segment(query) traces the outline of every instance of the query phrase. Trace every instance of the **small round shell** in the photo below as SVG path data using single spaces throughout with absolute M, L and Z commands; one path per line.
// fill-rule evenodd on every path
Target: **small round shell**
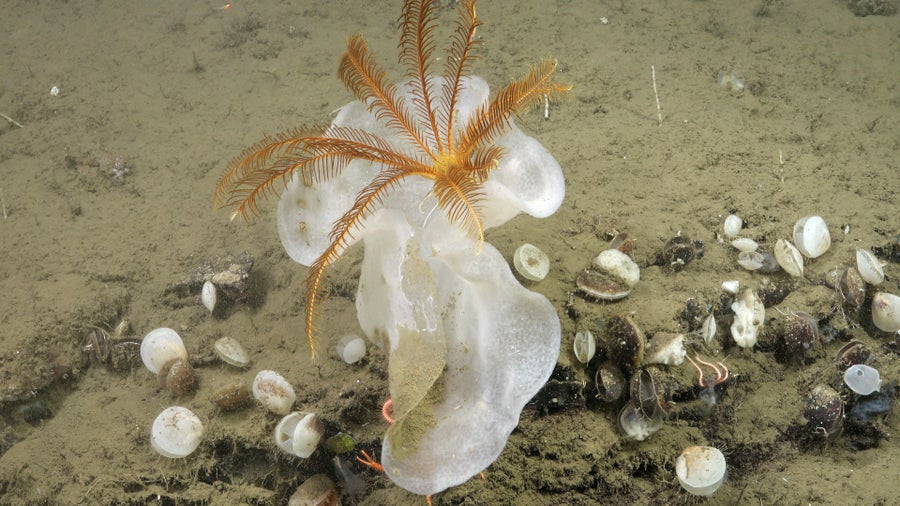
M 829 249 L 831 242 L 829 231 L 825 221 L 819 216 L 809 216 L 800 219 L 795 224 L 793 230 L 793 238 L 797 248 L 802 254 L 811 259 L 819 257 Z
M 214 344 L 214 348 L 217 355 L 222 361 L 236 367 L 243 368 L 247 367 L 250 363 L 250 358 L 248 353 L 238 340 L 232 337 L 226 337 L 219 338 Z
M 537 247 L 529 243 L 525 243 L 518 247 L 515 252 L 513 258 L 516 271 L 524 278 L 528 280 L 537 282 L 543 280 L 549 272 L 550 264 L 549 257 L 541 250 Z
M 735 237 L 739 234 L 742 228 L 743 224 L 743 220 L 739 217 L 737 215 L 731 214 L 724 220 L 723 229 L 725 236 L 730 238 Z

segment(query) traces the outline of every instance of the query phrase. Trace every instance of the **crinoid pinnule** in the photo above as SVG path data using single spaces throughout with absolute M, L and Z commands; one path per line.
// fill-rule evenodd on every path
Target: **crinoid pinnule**
M 470 72 L 479 41 L 475 33 L 480 24 L 476 14 L 475 0 L 461 0 L 442 70 L 434 69 L 435 32 L 438 25 L 438 1 L 406 0 L 400 20 L 399 60 L 407 81 L 393 85 L 371 54 L 365 39 L 353 34 L 339 65 L 338 77 L 377 122 L 375 129 L 351 125 L 317 126 L 290 130 L 265 138 L 241 152 L 231 163 L 216 187 L 215 204 L 235 209 L 232 216 L 246 218 L 259 212 L 259 199 L 279 192 L 296 177 L 308 188 L 338 179 L 352 162 L 366 162 L 370 175 L 368 183 L 359 188 L 355 200 L 340 210 L 329 231 L 329 244 L 317 250 L 307 277 L 306 337 L 312 353 L 316 355 L 314 315 L 326 269 L 356 240 L 367 219 L 382 206 L 386 198 L 411 179 L 430 181 L 429 194 L 446 217 L 479 242 L 483 242 L 485 185 L 507 153 L 496 141 L 511 130 L 512 115 L 521 113 L 546 100 L 553 100 L 571 88 L 554 80 L 555 62 L 546 59 L 464 116 L 458 107 L 471 79 Z M 299 219 L 299 226 L 302 230 L 306 221 Z

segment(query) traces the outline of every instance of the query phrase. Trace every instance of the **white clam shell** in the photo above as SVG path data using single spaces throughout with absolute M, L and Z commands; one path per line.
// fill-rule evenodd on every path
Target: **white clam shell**
M 739 280 L 727 280 L 722 282 L 721 287 L 724 291 L 731 294 L 736 295 L 738 294 L 740 288 L 740 284 Z
M 540 281 L 544 279 L 549 272 L 550 264 L 549 257 L 541 250 L 532 244 L 526 243 L 518 247 L 515 252 L 513 257 L 515 270 L 524 278 L 531 281 Z
M 820 256 L 828 250 L 831 244 L 831 240 L 827 225 L 823 219 L 819 216 L 809 216 L 800 219 L 795 224 L 793 230 L 793 236 L 794 242 L 798 250 L 805 256 L 812 259 Z
M 183 458 L 190 454 L 198 447 L 201 440 L 204 428 L 202 423 L 198 417 L 188 409 L 180 406 L 173 406 L 162 411 L 153 422 L 150 439 L 152 448 L 160 454 L 169 458 Z
M 366 342 L 360 337 L 354 334 L 350 334 L 342 337 L 338 342 L 336 346 L 336 350 L 339 357 L 347 364 L 353 364 L 358 362 L 366 355 Z
M 255 377 L 252 387 L 252 391 L 255 398 L 268 410 L 273 413 L 281 415 L 287 415 L 290 411 L 296 399 L 296 395 L 292 386 L 288 381 L 275 371 L 267 370 L 262 370 Z
M 743 268 L 750 271 L 754 271 L 760 269 L 763 265 L 765 261 L 765 257 L 761 253 L 754 251 L 742 251 L 738 256 L 737 263 Z
M 701 334 L 703 339 L 707 346 L 711 345 L 716 336 L 717 328 L 717 324 L 715 319 L 714 314 L 711 313 L 706 319 L 702 325 Z
M 303 458 L 309 458 L 317 447 L 324 433 L 324 426 L 314 413 L 292 412 L 282 418 L 275 428 L 274 437 L 277 446 L 287 453 Z
M 873 253 L 865 249 L 857 249 L 856 253 L 857 269 L 863 280 L 871 285 L 876 286 L 884 282 L 884 273 L 881 263 Z
M 239 368 L 243 368 L 248 366 L 250 362 L 249 354 L 239 341 L 235 338 L 226 336 L 215 341 L 214 345 L 214 349 L 216 353 L 222 361 Z
M 878 329 L 887 332 L 896 332 L 900 331 L 900 297 L 886 292 L 878 292 L 873 295 L 871 310 L 873 322 Z
M 593 334 L 589 331 L 580 331 L 576 333 L 573 345 L 575 357 L 583 364 L 587 364 L 592 359 L 596 352 L 596 341 Z
M 799 277 L 803 276 L 804 262 L 801 253 L 793 244 L 788 241 L 780 238 L 776 243 L 774 250 L 774 254 L 777 262 L 786 272 L 792 276 Z
M 603 251 L 596 257 L 592 261 L 595 266 L 602 271 L 613 275 L 620 279 L 629 287 L 634 287 L 640 279 L 640 270 L 637 264 L 628 255 L 617 249 L 608 249 Z
M 170 328 L 159 328 L 152 331 L 145 336 L 142 341 L 140 351 L 142 361 L 149 371 L 154 374 L 158 374 L 160 369 L 166 364 L 177 359 L 188 361 L 188 354 L 182 339 L 177 332 Z
M 725 236 L 729 238 L 736 237 L 740 232 L 743 224 L 743 220 L 739 217 L 737 215 L 731 214 L 724 220 L 723 227 L 723 231 Z
M 736 250 L 743 252 L 753 252 L 757 251 L 758 247 L 758 243 L 752 239 L 746 238 L 740 238 L 732 241 L 731 244 Z
M 681 454 L 676 460 L 675 467 L 678 479 L 684 489 L 691 494 L 699 496 L 710 496 L 719 488 L 725 478 L 727 464 L 724 456 L 721 451 L 714 447 L 698 446 L 684 448 Z
M 215 307 L 217 302 L 217 293 L 215 285 L 210 281 L 206 281 L 203 286 L 201 292 L 201 301 L 203 305 L 207 308 L 210 313 L 213 313 Z

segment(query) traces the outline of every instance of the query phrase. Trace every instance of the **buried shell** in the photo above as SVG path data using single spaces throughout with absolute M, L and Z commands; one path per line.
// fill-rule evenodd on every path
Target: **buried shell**
M 867 346 L 863 343 L 857 340 L 851 340 L 842 347 L 836 354 L 836 364 L 839 371 L 843 372 L 852 365 L 865 364 L 868 360 L 870 356 L 870 352 Z
M 619 414 L 618 421 L 621 429 L 629 439 L 640 441 L 647 439 L 651 435 L 663 427 L 663 420 L 661 415 L 653 417 L 647 417 L 630 401 L 625 404 Z
M 631 314 L 611 316 L 606 322 L 607 334 L 607 354 L 612 363 L 627 370 L 634 370 L 642 363 L 646 347 L 646 339 L 644 334 L 634 322 Z
M 597 369 L 595 377 L 595 387 L 597 391 L 596 397 L 605 402 L 613 402 L 619 399 L 622 395 L 625 389 L 626 382 L 623 374 L 620 368 L 614 364 L 607 361 Z
M 675 271 L 679 271 L 685 268 L 693 259 L 702 257 L 704 246 L 702 241 L 693 241 L 689 238 L 684 236 L 675 236 L 667 241 L 658 257 L 657 264 L 664 267 L 668 267 Z
M 783 339 L 786 351 L 791 354 L 802 355 L 808 351 L 819 339 L 819 331 L 817 322 L 812 316 L 804 312 L 791 312 L 783 326 Z
M 250 399 L 250 392 L 244 384 L 240 383 L 232 383 L 218 389 L 211 395 L 211 400 L 216 407 L 222 411 L 233 411 L 248 406 Z
M 662 381 L 659 374 L 654 369 L 644 368 L 634 374 L 629 382 L 629 393 L 631 402 L 646 418 L 653 419 L 663 416 L 671 411 L 671 405 L 669 401 L 671 393 Z
M 865 299 L 866 286 L 863 279 L 856 268 L 850 267 L 843 271 L 838 282 L 838 288 L 844 301 L 848 306 L 857 307 L 861 306 Z
M 838 436 L 842 431 L 844 414 L 844 405 L 838 393 L 829 386 L 819 384 L 809 394 L 805 411 L 805 417 L 808 422 L 808 428 L 814 433 L 828 439 L 832 439 Z
M 339 497 L 334 482 L 324 474 L 316 474 L 305 481 L 299 486 L 291 496 L 287 504 L 289 506 L 334 506 L 339 504 Z
M 578 291 L 594 299 L 598 300 L 613 301 L 622 299 L 628 296 L 631 292 L 631 288 L 621 281 L 604 273 L 588 269 L 580 272 L 576 279 L 576 284 Z

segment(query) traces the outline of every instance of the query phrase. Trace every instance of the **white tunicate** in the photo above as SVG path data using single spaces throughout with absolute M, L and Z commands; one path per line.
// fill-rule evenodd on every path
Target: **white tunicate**
M 877 292 L 873 297 L 871 306 L 872 320 L 876 327 L 885 332 L 896 332 L 900 331 L 900 297 L 886 292 Z
M 746 238 L 740 238 L 732 241 L 731 244 L 736 250 L 743 252 L 755 252 L 758 248 L 758 243 L 752 239 Z
M 687 354 L 684 344 L 684 334 L 662 333 L 656 333 L 650 340 L 647 346 L 645 355 L 644 364 L 682 365 Z
M 593 264 L 602 271 L 614 275 L 623 281 L 627 286 L 632 287 L 636 285 L 640 278 L 640 270 L 637 264 L 628 255 L 617 249 L 608 249 L 601 252 L 598 256 L 593 259 Z
M 549 271 L 550 264 L 549 257 L 541 250 L 532 244 L 526 243 L 518 247 L 515 252 L 513 257 L 516 270 L 523 278 L 532 281 L 540 281 L 544 279 Z
M 296 395 L 293 388 L 288 381 L 279 374 L 270 370 L 262 370 L 256 376 L 252 385 L 252 391 L 255 398 L 268 410 L 276 414 L 285 415 L 289 412 L 296 399 Z
M 723 229 L 725 236 L 730 238 L 735 237 L 740 233 L 743 224 L 743 220 L 739 217 L 737 215 L 731 214 L 724 220 Z
M 206 281 L 203 286 L 201 292 L 201 301 L 204 306 L 212 314 L 217 302 L 217 294 L 215 285 L 210 281 Z
M 811 259 L 819 257 L 827 251 L 831 244 L 830 235 L 826 224 L 820 216 L 809 216 L 800 219 L 795 223 L 793 231 L 793 237 L 796 247 L 802 254 Z
M 881 382 L 880 374 L 878 370 L 867 365 L 861 364 L 850 366 L 844 373 L 844 381 L 847 386 L 856 393 L 862 395 L 867 395 L 880 390 Z
M 765 307 L 754 290 L 750 289 L 746 289 L 738 300 L 732 304 L 731 309 L 735 314 L 733 323 L 731 327 L 732 336 L 738 346 L 745 348 L 752 348 L 756 344 L 759 330 L 762 326 L 765 318 Z
M 857 249 L 856 253 L 857 269 L 863 280 L 871 285 L 876 286 L 881 284 L 884 280 L 884 274 L 882 266 L 879 260 L 869 250 L 863 249 Z
M 159 328 L 152 331 L 145 336 L 141 342 L 140 352 L 142 361 L 149 371 L 154 374 L 158 374 L 160 369 L 166 364 L 178 359 L 188 361 L 188 356 L 187 351 L 181 338 L 177 332 L 170 328 Z
M 356 363 L 364 357 L 366 353 L 366 345 L 364 340 L 358 336 L 353 334 L 349 334 L 342 337 L 338 342 L 336 346 L 336 350 L 338 355 L 345 363 L 350 364 Z
M 573 345 L 575 357 L 583 364 L 587 364 L 592 359 L 596 352 L 596 342 L 593 334 L 589 331 L 581 331 L 576 334 Z
M 722 282 L 721 287 L 724 291 L 733 295 L 737 295 L 740 288 L 740 284 L 739 280 L 727 280 Z
M 237 339 L 228 336 L 218 339 L 214 344 L 214 350 L 221 360 L 236 367 L 243 368 L 249 365 L 250 361 L 249 354 Z
M 174 406 L 166 409 L 157 416 L 152 425 L 150 438 L 152 448 L 160 454 L 169 458 L 183 458 L 193 452 L 198 446 L 201 440 L 203 432 L 203 425 L 199 418 L 187 408 Z
M 725 479 L 727 464 L 724 456 L 721 451 L 713 447 L 696 446 L 685 448 L 676 460 L 675 467 L 678 479 L 684 489 L 691 494 L 699 496 L 710 496 L 719 488 Z

